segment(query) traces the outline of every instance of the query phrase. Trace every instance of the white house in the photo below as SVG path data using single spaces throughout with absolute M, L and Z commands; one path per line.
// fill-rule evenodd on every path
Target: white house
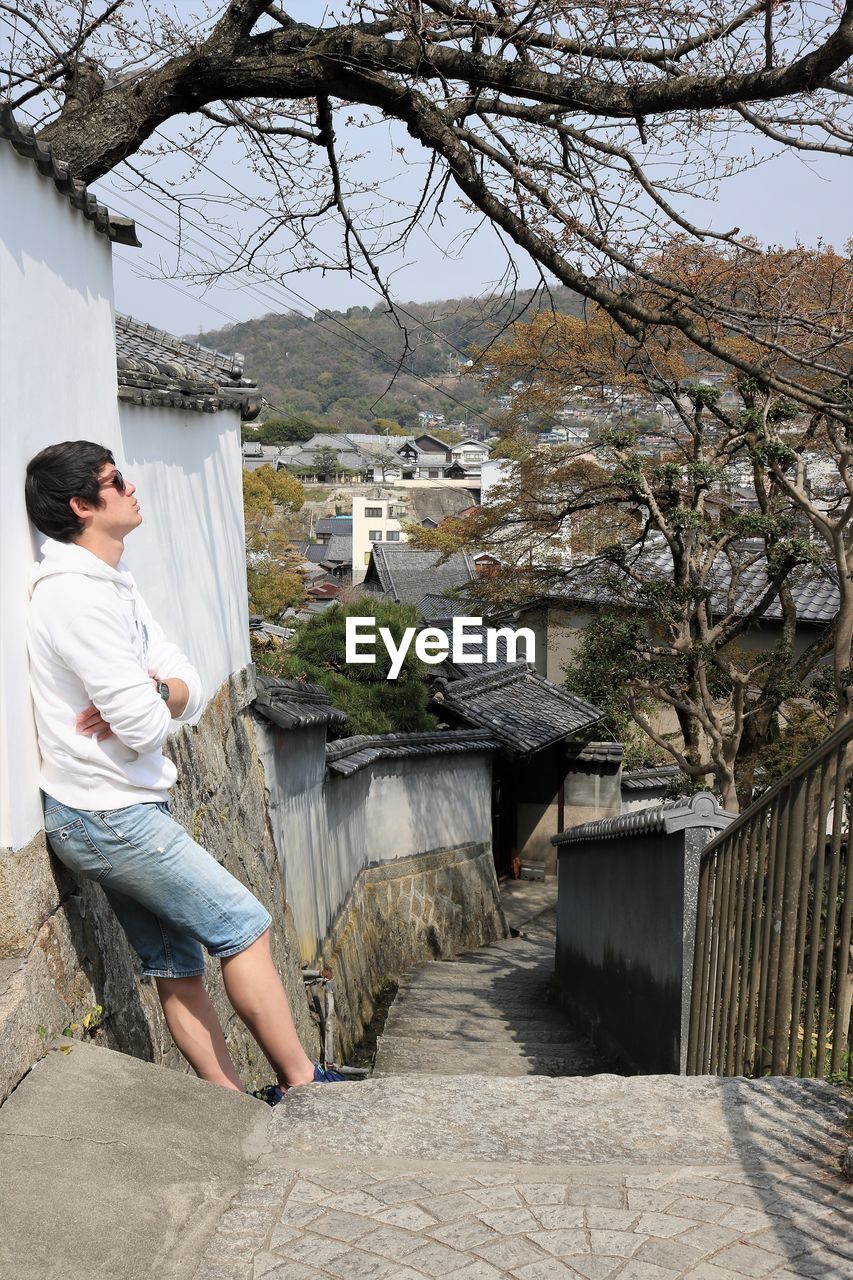
M 402 521 L 408 517 L 407 505 L 398 499 L 389 497 L 369 498 L 357 495 L 353 497 L 352 526 L 352 547 L 353 585 L 359 584 L 364 580 L 373 547 L 379 543 L 398 543 L 408 541 L 402 529 Z
M 481 441 L 471 438 L 466 438 L 451 447 L 450 451 L 453 461 L 462 467 L 465 472 L 466 476 L 480 475 L 482 463 L 489 458 L 490 447 Z
M 114 313 L 111 244 L 138 245 L 133 222 L 110 215 L 29 130 L 16 122 L 8 108 L 0 107 L 0 437 L 3 465 L 0 475 L 4 529 L 0 563 L 4 604 L 0 632 L 0 849 L 23 849 L 42 828 L 36 737 L 30 701 L 25 636 L 28 578 L 42 539 L 28 523 L 23 499 L 26 461 L 42 448 L 65 439 L 94 439 L 113 450 L 118 467 L 137 484 L 145 521 L 128 542 L 127 560 L 153 612 L 201 671 L 208 697 L 250 660 L 242 514 L 240 419 L 258 412 L 257 390 L 243 379 L 239 358 L 218 356 Z

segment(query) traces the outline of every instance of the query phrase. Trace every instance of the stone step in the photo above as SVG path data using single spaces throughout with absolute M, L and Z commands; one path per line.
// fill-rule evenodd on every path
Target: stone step
M 553 975 L 553 970 L 544 968 L 538 973 L 523 973 L 516 971 L 495 976 L 478 976 L 472 980 L 460 974 L 439 973 L 418 975 L 415 980 L 399 982 L 399 992 L 412 993 L 445 992 L 449 994 L 480 993 L 487 995 L 504 992 L 511 996 L 532 997 L 546 989 Z
M 513 1020 L 536 1020 L 542 1018 L 542 1006 L 532 1005 L 529 998 L 517 998 L 502 994 L 484 995 L 469 992 L 451 993 L 440 991 L 431 993 L 423 991 L 405 992 L 398 1006 L 410 1012 L 417 1012 L 423 1016 L 440 1016 L 444 1013 L 466 1013 L 472 1016 L 491 1016 Z
M 549 949 L 553 952 L 555 945 L 556 924 L 530 934 L 499 940 L 472 951 L 460 953 L 454 960 L 463 960 L 467 958 L 477 958 L 491 954 L 498 955 L 510 953 L 516 953 L 520 955 L 536 954 Z
M 573 1055 L 582 1049 L 587 1056 L 594 1051 L 587 1043 L 576 1038 L 572 1040 L 555 1038 L 553 1028 L 541 1028 L 535 1038 L 518 1037 L 508 1033 L 489 1038 L 433 1035 L 427 1027 L 415 1035 L 396 1030 L 383 1034 L 379 1042 L 380 1046 L 390 1046 L 426 1048 L 430 1047 L 437 1052 L 472 1057 L 485 1053 L 498 1052 L 513 1055 L 531 1055 L 539 1045 L 548 1045 L 562 1053 Z
M 413 1016 L 400 1011 L 388 1017 L 385 1026 L 385 1034 L 423 1038 L 429 1035 L 442 1040 L 479 1041 L 495 1040 L 503 1037 L 521 1042 L 548 1040 L 554 1043 L 573 1044 L 580 1039 L 574 1030 L 560 1021 L 528 1020 L 520 1028 L 510 1020 L 464 1018 L 449 1020 L 442 1020 Z
M 598 1067 L 597 1057 L 589 1052 L 567 1051 L 566 1046 L 541 1046 L 522 1051 L 517 1046 L 495 1045 L 492 1051 L 467 1052 L 440 1048 L 428 1041 L 421 1044 L 391 1039 L 386 1044 L 383 1036 L 379 1043 L 374 1070 L 375 1076 L 416 1074 L 447 1075 L 481 1075 L 485 1073 L 498 1077 L 522 1075 L 575 1076 L 594 1073 Z
M 652 1173 L 662 1165 L 699 1165 L 701 1177 L 709 1166 L 724 1164 L 766 1175 L 768 1166 L 787 1168 L 817 1160 L 835 1168 L 850 1102 L 840 1091 L 821 1082 L 774 1078 L 748 1080 L 741 1078 L 594 1075 L 589 1077 L 500 1079 L 485 1071 L 456 1081 L 451 1074 L 425 1089 L 420 1078 L 379 1076 L 360 1083 L 293 1090 L 273 1112 L 270 1139 L 273 1149 L 287 1157 L 408 1160 L 422 1162 L 482 1160 L 494 1164 L 568 1164 L 589 1166 L 588 1180 L 593 1183 L 595 1165 L 652 1166 Z
M 67 1040 L 34 1067 L 0 1108 L 0 1275 L 13 1280 L 81 1280 L 95 1276 L 117 1280 L 193 1280 L 204 1244 L 266 1145 L 272 1110 L 248 1096 L 90 1044 Z
M 475 953 L 469 958 L 459 957 L 452 960 L 435 961 L 408 972 L 407 977 L 433 972 L 468 974 L 511 971 L 531 971 L 546 965 L 554 966 L 554 950 L 550 948 L 546 951 L 537 949 L 536 953 L 523 953 L 507 951 L 491 955 L 483 952 Z
M 592 1047 L 580 1041 L 554 1041 L 547 1039 L 514 1040 L 510 1037 L 501 1037 L 493 1040 L 463 1041 L 448 1041 L 426 1035 L 415 1037 L 384 1032 L 378 1043 L 380 1050 L 390 1050 L 403 1052 L 444 1054 L 448 1057 L 473 1060 L 482 1059 L 491 1052 L 498 1053 L 503 1057 L 586 1059 L 593 1054 Z

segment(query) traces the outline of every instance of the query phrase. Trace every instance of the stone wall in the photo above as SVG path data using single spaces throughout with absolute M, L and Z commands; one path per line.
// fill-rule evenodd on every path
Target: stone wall
M 487 752 L 408 753 L 402 758 L 377 758 L 345 776 L 326 771 L 326 726 L 314 723 L 285 730 L 258 717 L 257 732 L 266 779 L 270 818 L 303 963 L 313 968 L 331 968 L 335 984 L 335 1053 L 345 1057 L 373 1016 L 375 998 L 386 979 L 396 979 L 410 967 L 506 936 L 491 846 L 491 758 Z
M 42 832 L 22 850 L 0 850 L 0 1101 L 43 1053 L 44 1044 L 70 1024 L 80 1022 L 96 1003 L 105 1013 L 95 1041 L 141 1058 L 188 1071 L 167 1033 L 153 985 L 139 982 L 139 965 L 99 888 L 76 880 L 48 853 Z M 208 705 L 198 726 L 183 728 L 170 739 L 168 751 L 177 764 L 180 780 L 170 795 L 175 816 L 216 858 L 252 889 L 273 916 L 274 956 L 286 986 L 303 1044 L 316 1056 L 319 1045 L 317 1030 L 308 1010 L 292 923 L 283 895 L 276 853 L 268 820 L 263 772 L 259 759 L 250 704 L 255 692 L 252 667 L 229 679 Z M 233 1055 L 247 1082 L 270 1078 L 270 1072 L 254 1042 L 236 1018 L 224 994 L 218 965 L 208 964 L 209 985 Z
M 361 871 L 322 952 L 322 962 L 331 969 L 335 985 L 336 1049 L 345 1056 L 374 1014 L 374 997 L 386 979 L 400 977 L 408 968 L 476 947 L 507 935 L 490 844 L 478 843 L 403 858 Z

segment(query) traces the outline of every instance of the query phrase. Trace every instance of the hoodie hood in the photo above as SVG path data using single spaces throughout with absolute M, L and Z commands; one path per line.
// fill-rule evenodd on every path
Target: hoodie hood
M 88 550 L 75 543 L 65 543 L 47 538 L 42 549 L 44 558 L 33 567 L 29 582 L 30 596 L 39 582 L 46 578 L 61 574 L 78 574 L 111 582 L 133 595 L 133 578 L 122 560 L 115 569 Z

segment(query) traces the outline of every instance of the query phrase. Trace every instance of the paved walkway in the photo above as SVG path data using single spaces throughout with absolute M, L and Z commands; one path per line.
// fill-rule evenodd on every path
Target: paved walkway
M 269 1151 L 221 1221 L 194 1280 L 510 1280 L 794 1280 L 850 1280 L 853 1275 L 853 1215 L 850 1188 L 836 1172 L 848 1102 L 832 1088 L 808 1082 L 579 1075 L 596 1069 L 593 1052 L 568 1033 L 557 1013 L 543 1015 L 542 996 L 553 966 L 555 884 L 522 882 L 507 887 L 504 906 L 516 937 L 451 962 L 433 963 L 405 978 L 380 1043 L 375 1077 L 362 1084 L 294 1090 L 272 1116 Z
M 270 1150 L 222 1219 L 194 1280 L 319 1280 L 325 1276 L 344 1280 L 610 1280 L 793 1280 L 849 1280 L 853 1273 L 853 1209 L 850 1188 L 834 1170 L 840 1124 L 849 1105 L 827 1086 L 777 1080 L 758 1082 L 600 1076 L 582 1080 L 459 1078 L 417 1077 L 294 1091 L 274 1115 Z
M 436 1075 L 383 1076 L 360 1083 L 297 1088 L 274 1111 L 251 1099 L 92 1045 L 70 1042 L 38 1063 L 0 1110 L 0 1275 L 15 1280 L 261 1280 L 445 1280 L 793 1280 L 849 1280 L 853 1275 L 851 1188 L 837 1173 L 851 1101 L 829 1086 L 811 1082 L 673 1077 Z
M 456 960 L 427 963 L 403 976 L 379 1042 L 374 1071 L 376 1076 L 412 1074 L 480 1074 L 504 1077 L 528 1075 L 566 1076 L 589 1075 L 608 1068 L 589 1042 L 575 1033 L 562 1013 L 549 1002 L 549 987 L 553 977 L 556 934 L 556 881 L 513 882 L 503 891 L 505 909 L 514 937 L 460 955 Z

